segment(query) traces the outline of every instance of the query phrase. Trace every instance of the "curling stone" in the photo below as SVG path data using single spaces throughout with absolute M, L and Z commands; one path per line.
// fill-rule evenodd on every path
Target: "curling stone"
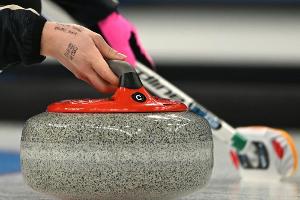
M 55 196 L 62 199 L 120 199 L 124 200 L 159 199 L 171 199 L 186 195 L 199 189 L 207 183 L 211 175 L 213 164 L 213 142 L 210 128 L 206 120 L 188 111 L 184 104 L 174 101 L 153 97 L 144 88 L 136 72 L 129 64 L 119 61 L 109 61 L 110 68 L 120 77 L 120 86 L 112 97 L 108 99 L 68 100 L 55 103 L 49 105 L 46 112 L 33 117 L 27 121 L 23 130 L 21 141 L 21 156 L 22 172 L 26 183 L 37 191 Z

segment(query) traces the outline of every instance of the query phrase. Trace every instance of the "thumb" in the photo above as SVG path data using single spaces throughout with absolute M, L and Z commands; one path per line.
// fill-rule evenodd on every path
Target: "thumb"
M 92 37 L 95 44 L 98 50 L 99 50 L 103 57 L 105 57 L 107 59 L 112 60 L 116 59 L 117 60 L 123 60 L 127 58 L 127 56 L 121 53 L 120 53 L 108 45 L 104 39 L 101 35 L 97 34 L 94 33 Z

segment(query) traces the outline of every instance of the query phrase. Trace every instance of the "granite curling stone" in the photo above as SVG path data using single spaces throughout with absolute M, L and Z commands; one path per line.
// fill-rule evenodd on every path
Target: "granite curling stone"
M 120 199 L 124 200 L 159 199 L 165 200 L 177 198 L 198 190 L 206 184 L 210 178 L 213 166 L 213 142 L 210 128 L 206 120 L 188 111 L 184 104 L 169 100 L 152 97 L 144 88 L 135 71 L 127 63 L 114 61 L 109 63 L 112 69 L 120 78 L 120 86 L 112 98 L 104 100 L 72 100 L 59 102 L 49 105 L 47 111 L 31 118 L 27 121 L 23 130 L 21 141 L 21 158 L 22 172 L 26 183 L 37 191 L 49 194 L 62 199 Z

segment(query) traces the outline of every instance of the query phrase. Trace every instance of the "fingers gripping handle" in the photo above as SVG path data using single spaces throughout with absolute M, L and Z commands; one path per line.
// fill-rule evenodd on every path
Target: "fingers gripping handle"
M 119 86 L 120 87 L 122 87 L 130 89 L 138 89 L 142 87 L 143 87 L 143 85 L 138 75 L 133 67 L 128 63 L 124 61 L 115 60 L 111 60 L 107 62 L 111 70 L 118 76 L 120 81 Z
M 109 66 L 112 71 L 120 78 L 123 74 L 131 72 L 136 72 L 130 64 L 124 61 L 115 60 L 111 60 L 109 61 L 108 62 Z

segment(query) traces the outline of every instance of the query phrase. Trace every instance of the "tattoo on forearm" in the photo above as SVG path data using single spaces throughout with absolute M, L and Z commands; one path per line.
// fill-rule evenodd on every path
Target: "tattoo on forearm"
M 65 33 L 72 34 L 72 35 L 76 35 L 81 32 L 82 32 L 82 29 L 79 27 L 72 25 L 64 24 L 56 23 L 56 27 L 55 25 L 54 30 L 61 31 Z
M 77 32 L 76 31 L 68 30 L 67 33 L 75 35 L 77 35 Z
M 69 43 L 67 48 L 64 54 L 64 56 L 71 60 L 73 60 L 73 59 L 75 56 L 78 49 L 78 48 L 75 44 L 71 43 Z

